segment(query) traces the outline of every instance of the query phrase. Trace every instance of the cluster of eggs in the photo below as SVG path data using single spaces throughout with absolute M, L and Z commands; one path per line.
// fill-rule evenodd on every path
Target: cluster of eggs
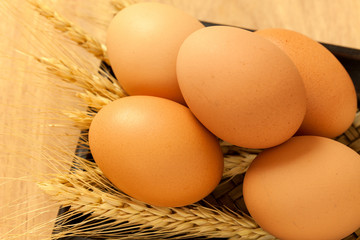
M 281 239 L 340 239 L 360 227 L 360 157 L 355 151 L 331 139 L 343 133 L 351 124 L 356 114 L 356 98 L 355 89 L 349 75 L 335 57 L 320 44 L 301 34 L 283 29 L 268 29 L 252 32 L 229 26 L 204 27 L 198 20 L 176 8 L 158 3 L 139 3 L 123 9 L 113 19 L 108 29 L 107 42 L 109 59 L 116 77 L 129 96 L 115 101 L 101 109 L 92 121 L 89 132 L 89 144 L 94 159 L 107 178 L 122 191 L 137 199 L 156 206 L 176 207 L 188 205 L 200 200 L 212 192 L 221 180 L 224 164 L 218 138 L 240 147 L 266 149 L 254 160 L 245 176 L 243 190 L 246 205 L 251 215 L 261 227 Z

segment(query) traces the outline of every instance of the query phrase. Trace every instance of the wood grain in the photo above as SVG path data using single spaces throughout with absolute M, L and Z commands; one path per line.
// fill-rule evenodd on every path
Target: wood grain
M 199 0 L 195 1 L 181 0 L 162 0 L 158 2 L 170 3 L 186 11 L 199 19 L 218 23 L 234 25 L 252 29 L 275 28 L 285 28 L 297 31 L 307 35 L 318 41 L 351 47 L 360 48 L 360 35 L 357 30 L 360 25 L 360 16 L 359 12 L 360 6 L 360 2 L 355 0 L 333 0 L 335 1 L 321 0 L 314 1 L 310 0 L 274 0 L 270 1 L 262 0 L 255 1 L 243 0 L 228 0 L 224 1 L 210 0 Z
M 0 222 L 0 239 L 12 239 L 12 234 L 24 233 L 35 225 L 48 219 L 53 219 L 56 214 L 57 208 L 50 208 L 37 217 L 35 213 L 27 213 L 34 204 L 39 208 L 50 204 L 47 199 L 38 189 L 35 184 L 29 181 L 11 179 L 26 176 L 33 172 L 44 172 L 49 171 L 48 167 L 40 164 L 36 159 L 41 149 L 53 140 L 53 135 L 59 136 L 67 134 L 67 138 L 58 138 L 59 143 L 70 148 L 75 148 L 77 130 L 60 129 L 51 127 L 53 115 L 47 110 L 59 104 L 59 95 L 67 93 L 59 92 L 52 87 L 52 83 L 42 81 L 42 88 L 35 84 L 39 78 L 34 69 L 34 61 L 16 51 L 16 49 L 29 50 L 36 48 L 30 41 L 36 41 L 33 37 L 22 35 L 26 31 L 21 20 L 25 19 L 30 28 L 39 28 L 44 20 L 31 10 L 24 0 L 14 0 L 12 6 L 19 6 L 15 12 L 22 12 L 16 17 L 12 17 L 7 7 L 0 4 L 0 17 L 4 20 L 0 22 L 0 67 L 1 71 L 0 82 L 0 147 L 0 217 L 8 215 L 18 211 L 23 214 Z M 242 0 L 199 0 L 195 1 L 187 0 L 158 0 L 182 9 L 198 18 L 203 20 L 255 29 L 274 27 L 287 28 L 301 32 L 319 41 L 356 48 L 360 48 L 360 0 L 316 0 L 275 0 L 271 1 L 261 0 L 256 1 Z M 106 26 L 112 15 L 109 4 L 104 1 L 92 1 L 60 0 L 54 3 L 57 10 L 81 26 L 92 35 L 104 40 Z M 14 239 L 42 239 L 50 235 L 50 230 L 46 230 L 41 237 L 28 234 Z M 85 54 L 82 50 L 78 54 Z M 15 227 L 12 232 L 7 232 Z

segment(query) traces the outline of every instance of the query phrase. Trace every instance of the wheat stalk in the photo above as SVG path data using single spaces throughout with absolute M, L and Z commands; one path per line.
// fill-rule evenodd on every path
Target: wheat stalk
M 92 234 L 103 229 L 107 229 L 107 232 L 103 232 L 104 236 L 113 234 L 120 223 L 122 229 L 131 229 L 135 226 L 141 226 L 140 231 L 131 233 L 131 238 L 139 239 L 143 237 L 157 239 L 160 237 L 165 237 L 186 238 L 200 236 L 224 238 L 253 239 L 258 239 L 265 237 L 268 239 L 275 239 L 264 231 L 248 216 L 233 213 L 224 209 L 221 210 L 205 207 L 199 204 L 178 208 L 174 208 L 154 207 L 138 201 L 116 190 L 112 184 L 105 179 L 99 169 L 95 166 L 91 166 L 91 171 L 83 171 L 79 170 L 71 174 L 58 174 L 56 177 L 44 182 L 40 182 L 39 186 L 56 201 L 64 206 L 71 206 L 73 216 L 78 213 L 91 214 L 91 219 L 111 219 L 116 222 L 109 224 L 103 223 L 97 230 L 96 226 L 89 230 Z M 126 231 L 116 233 L 117 239 L 126 239 L 129 233 Z M 80 226 L 74 226 L 70 231 L 75 232 L 79 231 Z M 86 231 L 81 233 L 86 234 Z
M 46 5 L 42 2 L 38 0 L 28 0 L 28 2 L 32 4 L 35 8 L 38 13 L 46 18 L 49 22 L 53 24 L 54 28 L 58 30 L 70 39 L 102 61 L 103 61 L 109 64 L 109 61 L 106 52 L 106 46 L 88 34 L 82 29 L 63 16 L 53 9 Z

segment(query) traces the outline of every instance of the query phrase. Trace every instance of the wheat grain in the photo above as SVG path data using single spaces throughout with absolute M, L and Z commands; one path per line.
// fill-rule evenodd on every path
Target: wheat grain
M 74 109 L 72 110 L 63 110 L 62 112 L 67 118 L 71 120 L 76 127 L 82 130 L 84 130 L 88 129 L 95 114 L 96 113 L 91 113 L 87 111 L 83 111 L 78 109 Z
M 53 9 L 46 5 L 42 2 L 38 0 L 28 0 L 28 2 L 32 4 L 35 8 L 38 13 L 46 18 L 49 22 L 53 24 L 54 28 L 58 30 L 70 39 L 85 49 L 99 59 L 109 64 L 109 61 L 106 52 L 106 46 L 88 34 L 82 29 L 63 16 Z
M 224 157 L 224 169 L 223 178 L 231 178 L 239 174 L 245 173 L 249 167 L 251 163 L 256 156 L 251 157 L 248 158 L 241 156 L 234 155 L 234 156 L 229 155 Z
M 360 126 L 360 111 L 358 110 L 356 114 L 355 119 L 353 123 L 354 128 L 359 128 Z
M 232 145 L 226 142 L 221 141 L 220 144 L 222 151 L 224 155 L 224 169 L 223 178 L 232 178 L 239 174 L 245 173 L 253 160 L 255 159 L 258 154 L 262 150 L 254 149 L 249 150 L 236 146 Z
M 136 3 L 138 1 L 132 0 L 111 0 L 111 3 L 116 10 L 119 11 L 131 5 Z
M 91 108 L 95 110 L 99 110 L 104 106 L 110 103 L 112 100 L 109 99 L 95 94 L 88 91 L 85 91 L 85 93 L 77 93 L 76 95 L 81 99 Z

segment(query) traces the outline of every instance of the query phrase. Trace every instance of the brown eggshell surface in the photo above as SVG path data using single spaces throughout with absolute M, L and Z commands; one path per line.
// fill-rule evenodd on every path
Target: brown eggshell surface
M 185 40 L 180 49 L 177 60 L 177 74 L 180 87 L 187 104 L 196 117 L 212 132 L 220 138 L 232 144 L 249 148 L 266 148 L 280 144 L 290 138 L 298 129 L 303 119 L 306 108 L 304 85 L 295 66 L 287 55 L 271 42 L 253 33 L 238 28 L 222 26 L 202 28 L 193 33 Z
M 184 39 L 192 32 L 204 26 L 195 18 L 189 15 L 184 12 L 169 5 L 148 2 L 150 3 L 140 3 L 129 6 L 119 12 L 112 21 L 108 29 L 106 43 L 110 62 L 117 79 L 125 90 L 131 95 L 146 95 L 162 97 L 176 101 L 180 103 L 184 103 L 176 78 L 176 59 L 179 48 Z
M 188 108 L 175 102 L 162 98 L 147 96 L 131 96 L 114 101 L 100 110 L 91 123 L 89 134 L 90 149 L 95 161 L 108 179 L 117 187 L 127 194 L 137 199 L 156 206 L 176 207 L 191 204 L 207 196 L 217 185 L 222 177 L 223 167 L 223 156 L 217 138 L 201 125 Z
M 298 133 L 300 135 L 316 135 L 332 138 L 344 133 L 354 120 L 357 106 L 355 89 L 353 83 L 345 69 L 332 53 L 319 43 L 304 35 L 290 30 L 280 29 L 263 29 L 255 33 L 271 41 L 283 50 L 292 60 L 298 69 L 305 85 L 307 97 L 307 111 L 303 122 Z
M 299 136 L 292 138 L 285 143 L 276 147 L 264 150 L 253 162 L 245 175 L 243 187 L 244 200 L 251 215 L 262 228 L 282 240 L 340 240 L 360 228 L 360 157 L 355 151 L 340 143 L 327 138 L 315 136 Z

